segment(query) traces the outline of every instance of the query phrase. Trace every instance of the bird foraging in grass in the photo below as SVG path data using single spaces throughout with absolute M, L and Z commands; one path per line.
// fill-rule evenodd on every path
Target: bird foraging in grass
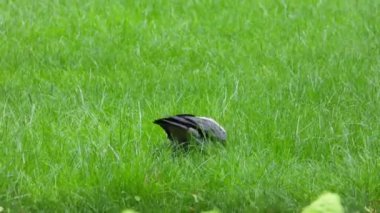
M 224 145 L 226 144 L 226 132 L 223 127 L 211 118 L 205 117 L 201 117 L 190 114 L 180 114 L 172 116 L 158 119 L 152 122 L 162 127 L 166 133 L 168 138 L 172 143 L 173 145 L 182 147 L 187 148 L 192 140 L 196 141 L 198 144 L 202 144 L 208 141 L 217 141 Z

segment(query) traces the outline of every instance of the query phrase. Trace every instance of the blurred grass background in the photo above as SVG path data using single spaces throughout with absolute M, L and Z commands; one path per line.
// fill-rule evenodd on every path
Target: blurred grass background
M 380 115 L 379 102 L 380 70 L 379 1 L 373 1 L 267 1 L 231 1 L 227 0 L 187 1 L 116 1 L 94 0 L 84 2 L 71 0 L 37 1 L 0 1 L 0 205 L 7 211 L 98 211 L 117 212 L 125 208 L 132 208 L 142 212 L 195 212 L 216 208 L 224 212 L 295 212 L 300 210 L 326 189 L 340 194 L 347 212 L 364 211 L 366 206 L 380 210 L 380 144 Z M 228 148 L 211 147 L 207 154 L 194 153 L 173 159 L 164 132 L 152 123 L 154 119 L 177 113 L 191 113 L 213 117 L 224 126 L 228 134 Z

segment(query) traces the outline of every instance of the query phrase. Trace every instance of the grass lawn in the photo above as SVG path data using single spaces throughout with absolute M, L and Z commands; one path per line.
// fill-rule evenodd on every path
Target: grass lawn
M 380 209 L 380 1 L 328 0 L 254 0 L 250 1 L 212 0 L 105 1 L 101 0 L 78 1 L 72 0 L 1 0 L 0 6 L 0 207 L 7 212 L 120 212 L 127 207 L 142 212 L 198 212 L 216 208 L 223 212 L 298 212 L 325 191 L 339 193 L 346 213 Z M 209 146 L 206 153 L 193 152 L 176 157 L 172 156 L 165 133 L 160 127 L 151 123 L 154 119 L 179 113 L 189 113 L 212 117 L 223 125 L 228 134 L 227 147 Z

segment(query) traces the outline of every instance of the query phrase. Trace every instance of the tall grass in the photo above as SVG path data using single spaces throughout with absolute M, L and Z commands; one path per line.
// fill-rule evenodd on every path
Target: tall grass
M 380 209 L 380 52 L 379 17 L 380 1 L 361 2 L 352 0 L 321 1 L 230 1 L 226 0 L 216 1 L 109 1 L 93 0 L 85 2 L 72 0 L 38 1 L 0 1 L 0 206 L 12 212 L 71 211 L 119 212 L 126 207 L 143 212 L 196 212 L 217 208 L 224 212 L 297 212 L 324 191 L 332 191 L 341 195 L 346 212 L 363 211 L 367 208 Z M 164 132 L 152 123 L 153 119 L 178 113 L 191 113 L 213 117 L 224 126 L 228 134 L 227 148 L 210 146 L 206 154 L 196 152 L 173 158 Z

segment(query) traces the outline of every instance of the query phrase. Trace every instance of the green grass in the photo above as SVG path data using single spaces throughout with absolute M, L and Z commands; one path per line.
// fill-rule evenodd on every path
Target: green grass
M 249 1 L 210 0 L 200 1 L 103 1 L 99 0 L 81 1 L 68 0 L 12 1 L 2 0 L 0 7 L 0 206 L 12 212 L 68 211 L 73 212 L 119 212 L 127 207 L 143 212 L 195 212 L 217 208 L 224 212 L 298 212 L 326 190 L 338 193 L 347 212 L 365 212 L 365 207 L 380 210 L 380 1 L 325 0 Z M 205 155 L 197 152 L 173 158 L 164 132 L 151 122 L 155 119 L 178 113 L 191 113 L 213 117 L 224 126 L 228 134 L 228 147 L 212 146 Z

